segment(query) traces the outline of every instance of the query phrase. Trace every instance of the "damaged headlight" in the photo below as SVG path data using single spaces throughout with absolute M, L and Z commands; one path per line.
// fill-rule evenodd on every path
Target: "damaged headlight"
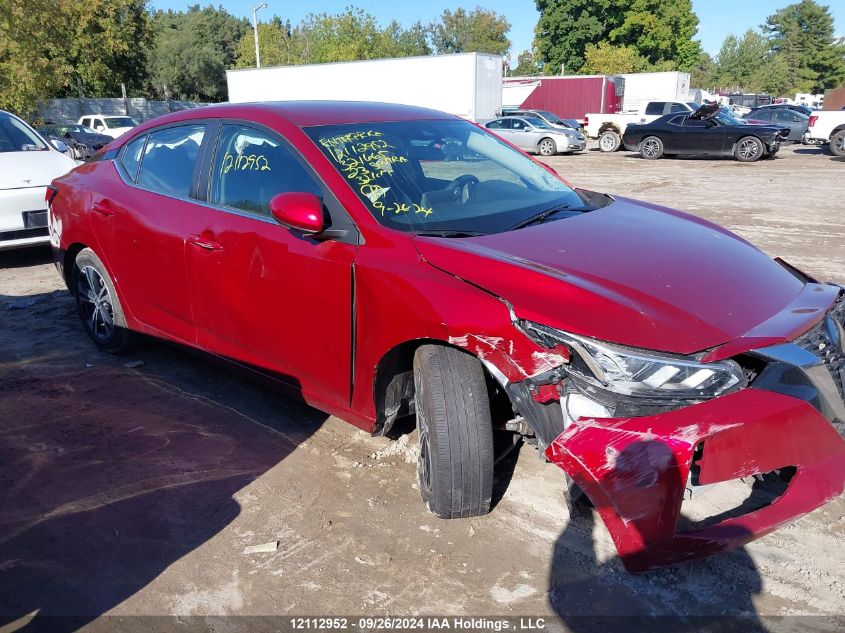
M 569 333 L 528 321 L 519 321 L 520 328 L 533 340 L 540 345 L 551 348 L 561 344 L 573 351 L 567 371 L 591 385 L 620 395 L 655 399 L 692 400 L 700 401 L 718 396 L 745 386 L 747 379 L 741 367 L 731 360 L 702 364 L 696 357 L 678 356 L 625 347 Z

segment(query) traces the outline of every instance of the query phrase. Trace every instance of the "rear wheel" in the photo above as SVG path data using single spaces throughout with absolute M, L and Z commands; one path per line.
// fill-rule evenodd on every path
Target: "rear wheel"
M 845 130 L 839 130 L 831 136 L 829 145 L 831 153 L 836 156 L 845 156 Z
M 481 364 L 475 357 L 453 348 L 437 345 L 423 345 L 415 353 L 414 362 L 415 402 L 420 449 L 417 477 L 421 496 L 430 511 L 441 518 L 452 518 L 476 516 L 489 512 L 492 494 L 494 457 L 493 436 L 489 399 L 485 377 Z
M 605 152 L 615 152 L 621 147 L 621 137 L 615 130 L 609 129 L 611 130 L 606 130 L 600 134 L 598 142 L 600 151 Z
M 663 144 L 660 138 L 653 136 L 648 136 L 640 143 L 640 154 L 642 158 L 652 160 L 661 158 L 664 154 L 664 149 Z
M 554 140 L 550 138 L 542 138 L 538 144 L 538 151 L 540 155 L 545 156 L 551 156 L 555 154 L 557 150 L 556 145 Z
M 71 290 L 75 300 L 77 312 L 88 335 L 100 350 L 114 354 L 120 354 L 129 350 L 134 342 L 134 336 L 126 327 L 124 314 L 112 282 L 101 260 L 91 249 L 85 248 L 77 255 L 71 277 Z
M 763 143 L 757 138 L 750 135 L 739 140 L 735 148 L 734 153 L 736 159 L 741 162 L 753 162 L 758 160 L 763 157 L 765 150 Z

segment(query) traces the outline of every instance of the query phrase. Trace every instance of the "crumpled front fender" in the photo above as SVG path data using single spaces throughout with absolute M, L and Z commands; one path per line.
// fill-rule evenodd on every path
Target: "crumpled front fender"
M 627 570 L 634 572 L 675 564 L 739 547 L 816 508 L 840 494 L 845 486 L 845 442 L 834 427 L 811 404 L 787 395 L 749 388 L 696 405 L 654 416 L 610 419 L 580 419 L 572 424 L 545 449 L 547 458 L 562 468 L 588 496 L 602 518 Z M 696 531 L 678 532 L 678 522 L 683 496 L 695 454 L 698 483 L 712 484 L 793 466 L 797 469 L 785 492 L 768 506 Z

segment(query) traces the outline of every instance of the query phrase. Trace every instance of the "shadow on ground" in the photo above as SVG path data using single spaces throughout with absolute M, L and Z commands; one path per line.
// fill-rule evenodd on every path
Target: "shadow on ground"
M 77 321 L 72 300 L 64 291 L 16 297 L 0 296 L 0 431 L 0 624 L 36 614 L 22 630 L 74 630 L 119 604 L 157 577 L 164 569 L 217 534 L 239 514 L 240 507 L 233 495 L 284 459 L 327 419 L 327 415 L 157 342 L 147 344 L 129 359 L 143 362 L 142 371 L 124 366 L 127 361 L 96 352 Z M 44 263 L 42 252 L 5 253 L 0 260 L 3 267 L 21 267 Z M 166 368 L 167 382 L 162 381 L 157 368 Z M 71 619 L 44 616 L 78 616 Z

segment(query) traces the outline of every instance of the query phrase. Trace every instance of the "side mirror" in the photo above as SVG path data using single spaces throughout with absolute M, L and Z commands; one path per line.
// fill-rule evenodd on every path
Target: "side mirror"
M 58 151 L 62 153 L 67 153 L 69 150 L 68 146 L 62 141 L 56 138 L 51 138 L 50 141 L 51 145 Z
M 322 232 L 324 228 L 323 209 L 322 201 L 314 194 L 302 192 L 288 192 L 275 195 L 270 201 L 270 213 L 280 224 L 303 232 L 307 234 L 313 234 Z

